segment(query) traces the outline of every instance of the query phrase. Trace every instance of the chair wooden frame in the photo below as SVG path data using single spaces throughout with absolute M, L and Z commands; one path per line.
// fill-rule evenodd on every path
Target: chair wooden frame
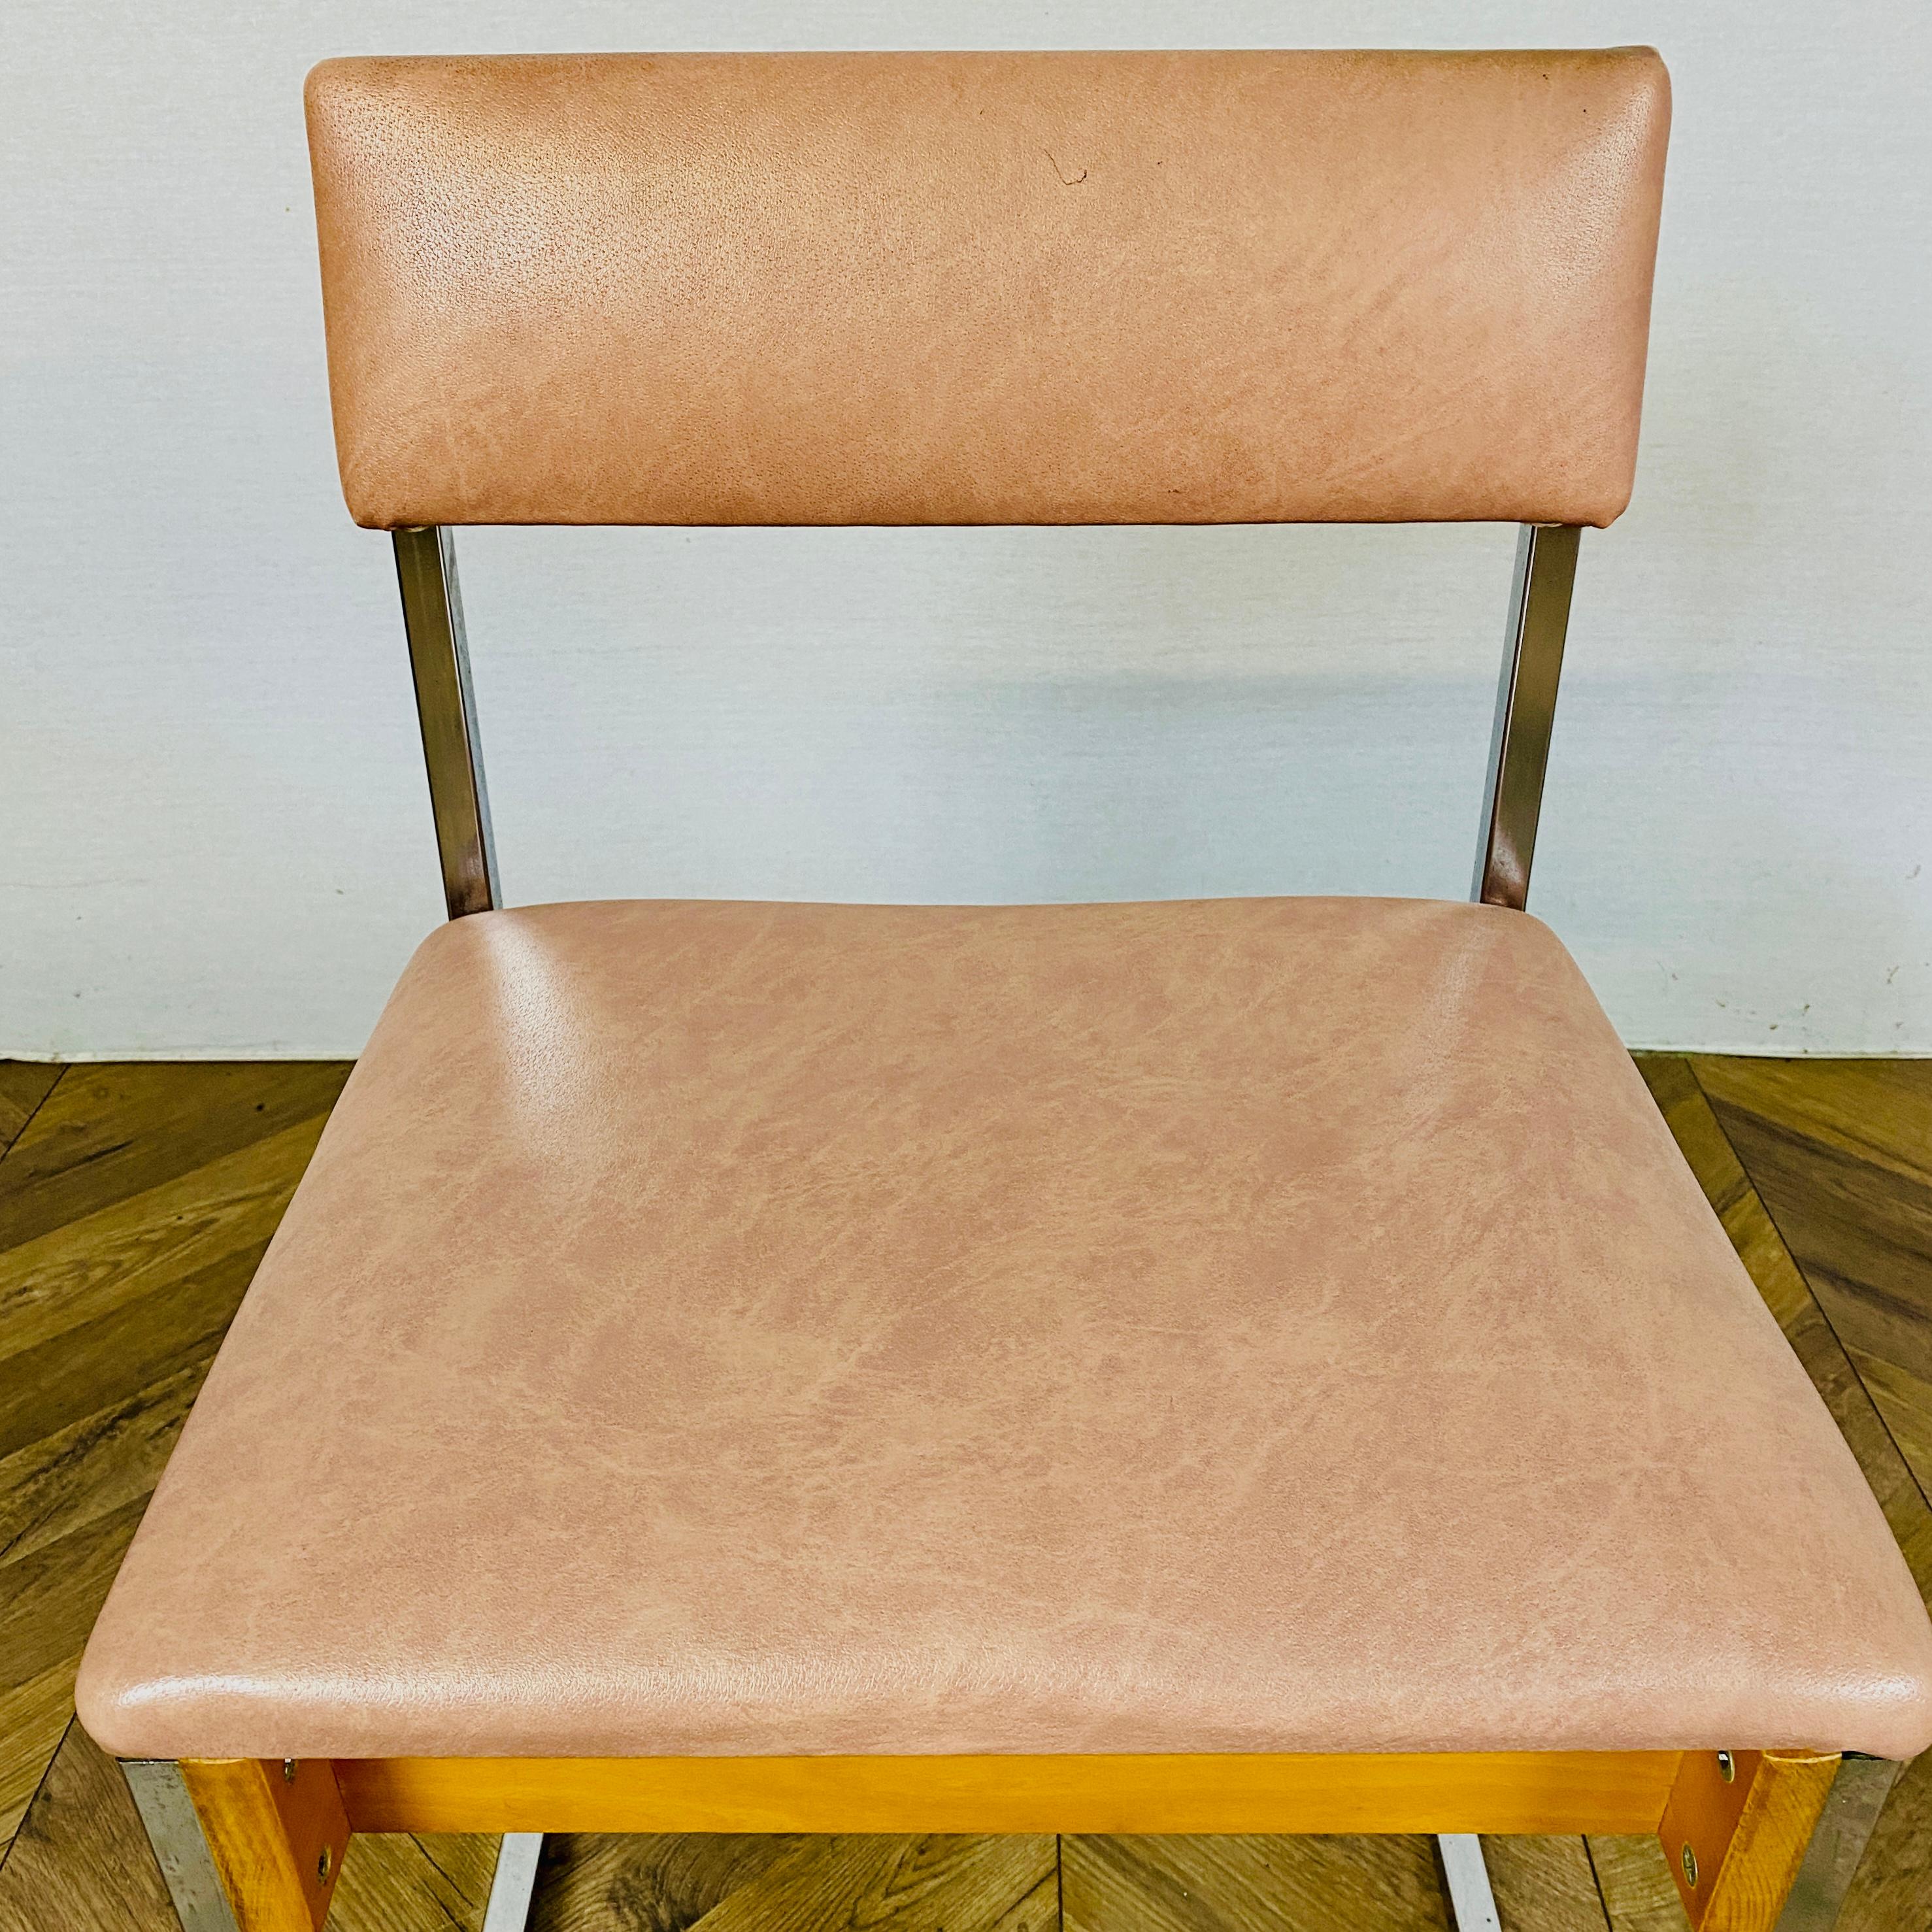
M 1822 1932 L 1831 1925 L 1899 1766 L 1888 1761 L 1821 1754 L 1738 1751 L 1260 1756 L 215 1760 L 130 1763 L 124 1766 L 187 1932 L 320 1932 L 354 1832 L 495 1832 L 1622 1833 L 1657 1831 L 1696 1932 Z
M 133 1761 L 123 1765 L 185 1932 L 320 1932 L 353 1832 L 1218 1833 L 1657 1833 L 1694 1932 L 1829 1932 L 1900 1766 L 1892 1761 L 1809 1750 L 1234 1756 L 696 1757 Z M 1574 526 L 1525 525 L 1520 532 L 1472 892 L 1478 902 L 1520 910 L 1526 904 L 1580 535 Z M 501 904 L 451 532 L 416 527 L 392 532 L 448 909 L 452 920 Z M 500 1915 L 494 1895 L 490 1928 L 522 1922 L 513 1900 Z M 523 1861 L 524 1902 L 534 1861 Z

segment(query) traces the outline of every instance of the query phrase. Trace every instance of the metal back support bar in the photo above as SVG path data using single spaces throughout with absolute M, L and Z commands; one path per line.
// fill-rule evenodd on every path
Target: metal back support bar
M 1478 902 L 1520 910 L 1526 905 L 1581 532 L 1576 526 L 1526 524 L 1521 527 L 1489 763 L 1483 819 L 1472 897 Z
M 1482 826 L 1472 897 L 1479 902 L 1522 910 L 1526 900 L 1581 531 L 1576 526 L 1525 525 L 1521 528 L 1486 780 Z M 412 527 L 392 532 L 434 819 L 450 918 L 494 908 L 502 904 L 452 535 L 446 528 Z
M 452 537 L 446 528 L 416 527 L 394 531 L 393 539 L 448 915 L 452 919 L 496 908 L 502 902 Z

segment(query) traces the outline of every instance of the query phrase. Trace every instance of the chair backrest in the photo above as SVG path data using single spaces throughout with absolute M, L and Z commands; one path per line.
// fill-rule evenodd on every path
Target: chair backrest
M 1148 52 L 648 56 L 350 59 L 318 67 L 308 86 L 337 437 L 344 488 L 356 519 L 376 527 L 475 523 L 774 524 L 1500 520 L 1604 525 L 1625 505 L 1634 466 L 1669 106 L 1664 68 L 1647 49 L 1563 52 Z
M 449 526 L 462 524 L 872 524 L 1514 520 L 1523 524 L 1479 844 L 1474 896 L 1520 908 L 1526 895 L 1579 536 L 1624 508 L 1634 466 L 1669 109 L 1668 76 L 1654 52 L 851 54 L 370 58 L 324 62 L 307 90 L 338 462 L 352 514 L 394 536 L 450 914 L 500 903 Z

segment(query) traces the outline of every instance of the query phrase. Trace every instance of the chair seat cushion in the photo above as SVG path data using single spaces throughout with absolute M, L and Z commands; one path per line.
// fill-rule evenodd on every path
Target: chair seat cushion
M 1556 938 L 1526 914 L 1436 902 L 1316 898 L 979 909 L 620 902 L 470 916 L 425 942 L 384 1012 L 209 1378 L 94 1635 L 80 1686 L 82 1720 L 108 1750 L 138 1756 L 1228 1752 L 1807 1746 L 1906 1756 L 1932 1742 L 1932 1629 L 1858 1469 L 1728 1244 L 1602 1011 Z

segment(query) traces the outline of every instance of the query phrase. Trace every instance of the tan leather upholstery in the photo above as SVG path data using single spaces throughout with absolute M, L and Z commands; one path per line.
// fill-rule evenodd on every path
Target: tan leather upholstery
M 1604 524 L 1624 508 L 1633 476 L 1668 110 L 1666 71 L 1648 50 L 1544 53 L 1301 52 L 827 55 L 363 59 L 325 63 L 308 94 L 338 452 L 349 506 L 360 523 L 974 524 L 1490 519 Z
M 1583 979 L 1550 932 L 1525 914 L 1456 904 L 1321 899 L 968 910 L 666 903 L 587 904 L 480 915 L 436 931 L 400 981 L 211 1376 L 94 1634 L 80 1683 L 82 1721 L 107 1749 L 130 1756 L 1220 1751 L 1810 1745 L 1906 1756 L 1932 1742 L 1932 1630 L 1860 1472 L 1737 1261 Z

